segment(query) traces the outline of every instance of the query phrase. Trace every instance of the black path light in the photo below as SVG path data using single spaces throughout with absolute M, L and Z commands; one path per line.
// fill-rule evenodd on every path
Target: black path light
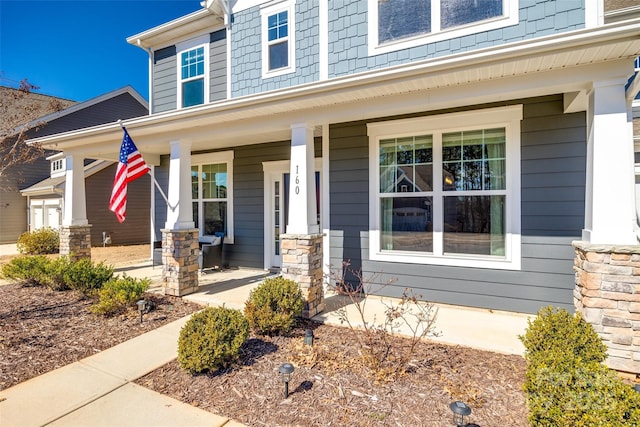
M 305 332 L 304 340 L 304 344 L 311 346 L 313 345 L 314 335 L 313 336 L 313 331 L 310 329 L 306 329 Z
M 449 406 L 453 414 L 453 422 L 457 427 L 461 427 L 465 426 L 464 417 L 470 415 L 472 411 L 470 407 L 463 402 L 459 401 L 454 401 Z
M 294 372 L 294 366 L 289 363 L 285 363 L 280 366 L 279 371 L 281 378 L 284 383 L 284 398 L 287 399 L 289 393 L 288 388 L 292 373 Z

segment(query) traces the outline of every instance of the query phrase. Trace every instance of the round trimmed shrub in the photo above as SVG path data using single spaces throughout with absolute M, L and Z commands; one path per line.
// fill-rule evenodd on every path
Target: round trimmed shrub
M 109 279 L 99 290 L 95 289 L 100 300 L 89 309 L 96 314 L 112 315 L 125 310 L 127 307 L 135 305 L 142 295 L 150 287 L 151 281 L 149 278 L 139 279 L 128 276 L 125 273 L 122 278 L 118 276 Z
M 305 303 L 299 285 L 294 281 L 280 277 L 266 279 L 263 283 L 253 290 L 245 304 L 244 312 L 252 330 L 259 334 L 266 335 L 271 335 L 288 332 L 294 326 L 295 318 L 301 314 Z
M 178 346 L 178 362 L 183 369 L 193 374 L 208 371 L 213 371 L 227 366 L 237 358 L 240 348 L 249 336 L 249 324 L 245 318 L 239 310 L 222 307 L 209 307 L 194 314 L 180 331 Z

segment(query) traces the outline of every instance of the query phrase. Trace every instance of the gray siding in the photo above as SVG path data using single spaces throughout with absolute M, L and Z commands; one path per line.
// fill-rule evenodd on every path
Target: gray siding
M 143 244 L 149 243 L 150 225 L 150 176 L 146 175 L 128 184 L 127 193 L 127 209 L 126 218 L 123 223 L 119 223 L 114 213 L 108 209 L 116 168 L 116 163 L 86 178 L 85 184 L 86 192 L 87 217 L 91 226 L 91 246 L 102 246 L 102 232 L 106 230 L 111 236 L 113 245 Z
M 383 289 L 382 294 L 399 296 L 407 286 L 428 300 L 445 303 L 513 311 L 535 313 L 541 306 L 552 305 L 572 309 L 572 294 L 574 281 L 572 240 L 579 239 L 584 221 L 584 213 L 586 133 L 584 113 L 562 114 L 562 97 L 558 95 L 512 102 L 525 104 L 521 138 L 522 198 L 522 267 L 520 271 L 512 271 L 398 263 L 372 261 L 368 259 L 368 184 L 369 180 L 368 141 L 365 122 L 339 124 L 330 126 L 331 242 L 330 258 L 332 266 L 339 266 L 345 260 L 350 260 L 352 269 L 362 269 L 366 276 L 380 272 L 380 283 L 393 278 L 393 284 Z
M 319 48 L 318 6 L 316 0 L 297 0 L 295 6 L 295 72 L 264 79 L 262 79 L 262 64 L 261 25 L 260 7 L 254 7 L 234 14 L 233 30 L 231 34 L 232 49 L 231 54 L 232 78 L 232 96 L 236 97 L 293 86 L 318 80 L 319 76 L 318 58 Z
M 177 60 L 175 46 L 171 46 L 154 52 L 154 60 L 152 82 L 152 104 L 151 108 L 153 114 L 176 109 L 177 103 Z
M 519 24 L 502 28 L 434 42 L 415 47 L 372 56 L 368 56 L 368 22 L 367 1 L 347 1 L 329 2 L 329 78 L 380 68 L 484 48 L 582 28 L 584 27 L 584 1 L 567 1 L 531 0 L 519 2 Z
M 227 95 L 227 49 L 226 30 L 220 30 L 211 34 L 210 51 L 210 102 L 212 102 L 226 99 Z
M 164 229 L 167 218 L 167 205 L 162 195 L 154 184 L 154 206 L 155 210 L 154 223 L 154 230 L 155 236 L 154 241 L 162 241 L 162 236 L 161 229 Z M 162 189 L 166 196 L 168 193 L 169 165 L 170 160 L 169 155 L 163 155 L 160 159 L 160 165 L 155 167 L 154 172 L 156 181 Z

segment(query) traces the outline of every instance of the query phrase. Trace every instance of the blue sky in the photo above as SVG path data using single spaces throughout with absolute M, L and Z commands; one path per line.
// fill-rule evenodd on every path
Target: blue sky
M 77 101 L 83 101 L 128 85 L 132 86 L 148 101 L 148 54 L 141 49 L 127 43 L 125 38 L 200 9 L 200 0 L 76 0 L 60 1 L 0 0 L 0 85 L 15 87 L 23 77 L 41 88 L 36 92 Z

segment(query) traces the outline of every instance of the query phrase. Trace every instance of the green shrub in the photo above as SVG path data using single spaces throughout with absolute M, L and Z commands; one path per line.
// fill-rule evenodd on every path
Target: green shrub
M 193 374 L 205 371 L 212 371 L 226 366 L 236 358 L 242 345 L 248 337 L 249 326 L 247 321 L 239 310 L 222 307 L 209 307 L 204 310 L 194 314 L 180 331 L 178 346 L 178 360 L 182 368 Z
M 107 282 L 113 277 L 113 267 L 107 266 L 102 262 L 94 265 L 91 260 L 85 258 L 70 264 L 68 268 L 63 272 L 62 277 L 65 283 L 69 288 L 80 291 L 87 296 L 93 296 Z
M 111 315 L 123 311 L 129 306 L 134 305 L 148 288 L 150 284 L 150 279 L 138 279 L 124 275 L 122 278 L 118 277 L 112 278 L 104 284 L 98 292 L 99 301 L 91 307 L 91 311 L 98 314 Z
M 30 232 L 26 232 L 20 235 L 17 242 L 17 247 L 20 253 L 34 255 L 59 253 L 59 234 L 57 230 L 48 227 L 46 228 L 41 228 Z
M 244 312 L 252 330 L 259 334 L 270 335 L 288 332 L 294 325 L 295 317 L 301 315 L 305 302 L 297 282 L 279 277 L 265 279 L 263 283 L 253 290 L 245 304 Z
M 521 338 L 526 350 L 525 355 L 528 361 L 538 366 L 542 365 L 552 368 L 557 367 L 562 369 L 562 365 L 582 362 L 587 363 L 591 362 L 602 363 L 606 357 L 606 347 L 594 329 L 579 314 L 573 315 L 565 310 L 555 310 L 551 307 L 541 308 L 534 322 L 530 321 L 526 333 Z
M 41 255 L 37 255 L 35 256 L 24 256 L 13 258 L 6 264 L 2 265 L 1 273 L 0 275 L 4 278 L 16 281 L 19 281 L 31 286 L 43 285 L 46 281 L 47 271 L 52 260 L 45 256 Z
M 66 272 L 72 268 L 73 262 L 68 256 L 61 256 L 52 260 L 47 266 L 45 274 L 43 278 L 42 283 L 51 289 L 57 291 L 64 291 L 72 289 L 68 285 L 65 278 Z
M 606 356 L 606 348 L 593 328 L 578 315 L 573 316 L 565 310 L 554 310 L 550 308 L 542 308 L 533 322 L 529 321 L 529 326 L 525 334 L 520 338 L 525 346 L 525 358 L 527 362 L 526 378 L 524 387 L 528 397 L 529 419 L 531 426 L 570 426 L 575 427 L 598 426 L 633 426 L 640 425 L 640 395 L 618 377 L 616 373 L 602 364 Z

